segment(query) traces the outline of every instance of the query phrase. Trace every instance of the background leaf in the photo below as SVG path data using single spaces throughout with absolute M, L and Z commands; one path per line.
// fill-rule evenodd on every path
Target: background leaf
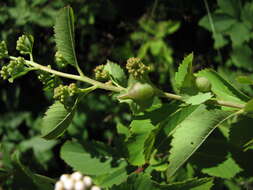
M 235 177 L 235 175 L 242 171 L 242 170 L 231 157 L 228 157 L 224 162 L 216 166 L 210 168 L 206 168 L 202 169 L 202 172 L 211 176 L 213 176 L 223 178 L 230 179 L 234 177 Z
M 30 190 L 34 189 L 45 190 L 50 190 L 53 188 L 53 184 L 55 181 L 49 178 L 43 177 L 45 176 L 37 175 L 33 174 L 30 170 L 21 163 L 20 158 L 20 153 L 16 151 L 12 157 L 15 168 L 14 173 L 14 181 L 14 188 L 17 189 L 25 189 Z M 20 184 L 22 184 L 22 187 L 20 187 Z

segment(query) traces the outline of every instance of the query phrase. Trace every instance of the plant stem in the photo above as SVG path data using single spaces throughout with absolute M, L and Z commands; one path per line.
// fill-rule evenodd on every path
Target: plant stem
M 244 107 L 244 105 L 242 104 L 240 104 L 232 102 L 224 101 L 220 100 L 216 100 L 216 103 L 219 105 L 229 107 L 243 109 Z
M 26 64 L 29 66 L 33 67 L 37 69 L 51 73 L 58 76 L 71 79 L 88 83 L 98 87 L 99 88 L 107 90 L 116 92 L 120 92 L 121 91 L 125 89 L 121 87 L 118 87 L 111 85 L 100 82 L 92 79 L 86 76 L 80 76 L 66 73 L 54 70 L 46 66 L 41 65 L 35 62 L 26 60 Z M 13 60 L 16 60 L 17 58 L 12 56 L 8 57 Z
M 221 106 L 223 106 L 235 108 L 243 109 L 245 105 L 237 103 L 227 101 L 219 100 L 214 100 L 216 104 L 217 104 Z M 174 94 L 160 91 L 158 91 L 158 96 L 170 99 L 182 100 L 183 97 L 179 95 Z
M 119 92 L 126 89 L 120 86 L 114 86 L 110 84 L 106 83 L 103 83 L 92 79 L 84 75 L 82 76 L 75 75 L 62 72 L 54 70 L 46 66 L 41 65 L 33 61 L 30 61 L 26 60 L 26 63 L 27 65 L 40 70 L 51 73 L 58 76 L 71 79 L 88 83 L 93 85 L 94 87 L 92 88 L 98 88 L 107 90 L 115 92 Z M 156 88 L 157 96 L 165 98 L 178 100 L 182 101 L 183 99 L 183 97 L 182 96 L 166 92 L 161 91 L 163 90 L 157 89 Z M 217 105 L 223 106 L 241 109 L 243 109 L 245 105 L 237 103 L 227 101 L 219 100 L 214 100 Z M 16 57 L 10 56 L 9 57 L 10 59 L 14 60 L 18 59 Z

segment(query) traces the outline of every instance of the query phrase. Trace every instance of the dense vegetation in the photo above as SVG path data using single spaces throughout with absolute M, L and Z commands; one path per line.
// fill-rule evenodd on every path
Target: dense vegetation
M 0 2 L 0 72 L 1 76 L 0 107 L 0 189 L 7 190 L 54 189 L 54 185 L 62 174 L 69 174 L 77 171 L 92 178 L 94 185 L 110 190 L 144 189 L 195 190 L 223 189 L 228 190 L 253 189 L 253 131 L 252 127 L 253 97 L 252 55 L 253 2 L 249 0 L 186 1 L 182 0 L 174 1 L 143 0 L 138 2 L 109 0 L 78 1 L 68 0 L 9 0 Z

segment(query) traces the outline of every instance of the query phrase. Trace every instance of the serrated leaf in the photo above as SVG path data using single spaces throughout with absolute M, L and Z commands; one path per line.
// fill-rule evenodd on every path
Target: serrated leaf
M 231 101 L 239 103 L 244 103 L 248 101 L 249 99 L 249 97 L 245 95 L 245 94 L 238 90 L 227 81 L 223 78 L 215 71 L 211 69 L 205 69 L 203 70 L 202 70 L 195 75 L 199 76 L 206 77 L 209 81 L 211 84 L 211 89 L 213 93 L 217 96 L 217 99 L 228 101 Z
M 187 104 L 196 105 L 202 104 L 203 103 L 212 98 L 213 95 L 210 92 L 206 93 L 200 93 L 202 92 L 198 93 L 197 95 L 187 97 L 183 99 Z
M 211 178 L 199 178 L 201 179 L 195 178 L 191 178 L 193 179 L 188 179 L 184 181 L 176 182 L 166 185 L 160 185 L 161 189 L 168 190 L 191 190 L 197 188 L 203 188 L 200 190 L 209 190 L 213 184 L 213 179 Z M 208 185 L 208 187 L 204 187 L 202 186 L 206 186 L 207 183 Z
M 89 153 L 85 151 L 85 150 L 80 144 L 68 141 L 61 147 L 60 157 L 67 163 L 67 164 L 71 166 L 74 170 L 82 172 L 83 174 L 90 175 L 98 175 L 109 174 L 115 172 L 119 169 L 118 167 L 114 167 L 111 165 L 112 159 L 111 157 L 102 162 L 102 160 L 98 157 L 94 157 Z M 125 160 L 121 160 L 120 164 L 124 164 Z
M 242 171 L 242 170 L 230 156 L 229 158 L 222 163 L 216 166 L 210 168 L 206 168 L 202 169 L 202 172 L 211 176 L 223 178 L 227 179 L 231 179 L 231 178 L 235 177 L 236 174 Z
M 227 120 L 228 113 L 224 111 L 216 109 L 211 109 L 213 110 L 208 109 L 205 105 L 200 105 L 187 117 L 183 121 L 178 124 L 179 125 L 176 129 L 173 134 L 173 138 L 171 144 L 172 148 L 170 149 L 169 162 L 169 166 L 167 170 L 167 177 L 171 177 L 189 158 L 201 145 L 207 138 L 215 128 L 221 124 L 226 118 Z
M 41 128 L 42 137 L 48 140 L 57 138 L 64 133 L 64 132 L 68 127 L 72 121 L 73 118 L 75 113 L 78 101 L 78 98 L 72 108 L 68 109 L 66 109 L 64 105 L 58 101 L 56 102 L 51 106 L 50 106 L 42 120 L 42 130 Z
M 136 175 L 138 174 L 133 174 L 128 177 L 127 181 L 121 184 L 116 186 L 116 185 L 111 188 L 110 190 L 145 190 L 143 189 L 152 190 L 158 190 L 162 189 L 157 186 L 150 178 L 151 177 L 146 174 L 142 174 Z
M 194 77 L 192 71 L 192 65 L 193 57 L 193 53 L 192 53 L 187 56 L 186 56 L 180 65 L 178 69 L 178 72 L 175 73 L 175 82 L 177 87 L 180 91 L 180 92 L 188 94 L 195 94 L 193 93 L 197 90 L 193 87 L 195 87 Z
M 56 18 L 54 29 L 55 35 L 55 39 L 58 52 L 59 52 L 68 63 L 74 66 L 78 67 L 77 62 L 75 51 L 75 44 L 74 25 L 74 15 L 73 11 L 71 7 L 67 6 L 60 10 Z
M 94 177 L 94 182 L 99 186 L 103 188 L 110 187 L 114 185 L 117 185 L 121 183 L 127 179 L 128 175 L 126 169 L 127 164 L 126 163 L 122 163 L 120 167 L 118 167 L 118 169 L 110 173 L 105 174 L 98 176 L 95 179 Z
M 107 60 L 107 62 L 104 69 L 108 72 L 112 81 L 118 85 L 125 87 L 126 87 L 127 83 L 127 78 L 123 69 L 117 64 L 111 61 Z
M 148 137 L 150 133 L 154 128 L 154 126 L 149 119 L 145 119 L 147 120 L 133 120 L 130 125 L 131 130 L 130 128 L 131 135 L 128 140 L 127 143 L 127 147 L 129 154 L 128 160 L 131 164 L 136 166 L 143 165 L 145 162 L 144 148 L 145 142 Z

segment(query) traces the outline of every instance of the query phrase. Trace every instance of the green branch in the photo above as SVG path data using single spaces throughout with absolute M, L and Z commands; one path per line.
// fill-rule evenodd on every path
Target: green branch
M 245 105 L 232 102 L 220 100 L 214 100 L 217 105 L 229 107 L 235 108 L 242 109 L 246 106 Z M 170 99 L 181 100 L 182 102 L 183 98 L 183 97 L 179 95 L 174 94 L 165 92 L 158 90 L 158 96 L 161 97 Z
M 25 61 L 26 65 L 27 65 L 36 69 L 51 73 L 58 76 L 88 83 L 98 88 L 115 92 L 120 92 L 127 89 L 120 86 L 115 86 L 107 83 L 103 83 L 92 79 L 84 75 L 82 76 L 70 74 L 58 71 L 57 71 L 46 66 L 41 65 L 33 61 L 29 61 L 27 60 Z M 156 88 L 157 94 L 157 96 L 164 98 L 173 99 L 183 101 L 183 97 L 182 96 L 166 92 L 161 91 L 163 90 L 157 89 Z M 221 100 L 214 100 L 215 104 L 222 106 L 230 107 L 234 108 L 243 109 L 245 105 L 232 102 L 225 101 Z M 17 58 L 12 56 L 8 57 L 13 60 L 16 60 Z
M 125 89 L 121 87 L 118 87 L 111 85 L 100 82 L 92 79 L 86 76 L 80 76 L 66 73 L 54 70 L 47 67 L 39 64 L 35 62 L 26 60 L 26 65 L 27 65 L 36 69 L 37 69 L 51 73 L 58 76 L 75 80 L 80 81 L 91 84 L 99 88 L 115 92 L 119 92 L 123 90 Z M 16 60 L 17 58 L 12 56 L 8 57 L 13 60 Z

